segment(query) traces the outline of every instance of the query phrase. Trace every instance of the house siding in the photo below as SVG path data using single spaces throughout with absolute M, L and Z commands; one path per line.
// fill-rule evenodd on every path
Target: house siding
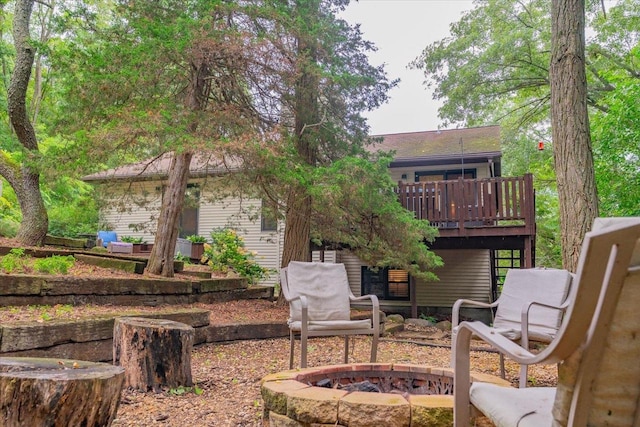
M 456 300 L 462 298 L 472 299 L 485 302 L 489 302 L 491 291 L 491 272 L 490 254 L 488 250 L 439 250 L 434 252 L 442 258 L 444 265 L 433 272 L 440 278 L 437 282 L 416 281 L 416 295 L 417 305 L 421 307 L 452 307 Z M 338 253 L 338 262 L 344 263 L 349 280 L 350 287 L 354 295 L 361 295 L 361 267 L 366 264 L 361 262 L 359 258 L 352 253 L 345 251 Z M 411 306 L 409 301 L 385 301 L 380 302 L 386 306 L 391 307 L 395 306 L 402 307 Z
M 141 237 L 148 243 L 154 243 L 154 233 L 157 227 L 157 218 L 161 203 L 161 191 L 156 188 L 159 184 L 151 182 L 133 182 L 115 186 L 111 184 L 103 195 L 106 200 L 102 204 L 100 220 L 102 227 L 116 232 L 120 239 L 124 236 Z
M 229 227 L 235 229 L 245 242 L 245 248 L 256 253 L 255 259 L 261 266 L 275 270 L 268 279 L 259 283 L 263 285 L 274 285 L 279 281 L 277 271 L 280 267 L 284 230 L 284 223 L 278 223 L 278 231 L 262 232 L 258 213 L 261 206 L 261 200 L 247 198 L 243 199 L 228 197 L 212 202 L 215 188 L 204 187 L 201 191 L 198 215 L 198 234 L 209 239 L 211 231 L 217 228 Z M 161 182 L 157 181 L 128 183 L 108 190 L 110 202 L 103 204 L 101 221 L 121 237 L 125 236 L 142 237 L 147 243 L 153 243 L 161 201 Z M 132 194 L 145 195 L 147 205 L 143 204 L 128 196 Z M 145 230 L 134 231 L 131 225 L 144 225 Z
M 199 212 L 198 229 L 199 235 L 209 238 L 212 230 L 227 227 L 235 229 L 244 240 L 245 248 L 256 253 L 255 260 L 263 267 L 275 270 L 267 279 L 259 283 L 263 285 L 274 285 L 279 281 L 278 272 L 280 267 L 284 233 L 284 224 L 279 222 L 277 231 L 261 232 L 260 216 L 256 215 L 261 207 L 261 200 L 246 198 L 242 199 L 230 197 L 214 202 L 207 202 L 205 197 L 201 197 Z

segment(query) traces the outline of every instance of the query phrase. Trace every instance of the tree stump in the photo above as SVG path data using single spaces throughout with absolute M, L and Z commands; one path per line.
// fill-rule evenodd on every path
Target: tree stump
M 140 390 L 145 392 L 151 390 L 158 393 L 163 387 L 172 388 L 193 385 L 191 371 L 191 354 L 194 338 L 194 329 L 188 325 L 170 320 L 127 317 L 115 319 L 113 338 L 113 363 L 125 367 L 125 386 Z
M 64 359 L 8 357 L 0 359 L 0 425 L 7 427 L 40 426 L 55 427 L 80 426 L 110 426 L 116 414 L 124 379 L 124 369 L 110 364 Z

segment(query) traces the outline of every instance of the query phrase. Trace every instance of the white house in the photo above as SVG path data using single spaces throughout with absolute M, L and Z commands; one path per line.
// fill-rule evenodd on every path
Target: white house
M 370 149 L 396 152 L 389 171 L 393 179 L 398 182 L 399 197 L 403 205 L 421 219 L 428 220 L 439 228 L 440 236 L 430 247 L 444 260 L 444 266 L 435 272 L 440 281 L 431 283 L 413 281 L 404 271 L 390 269 L 370 270 L 354 255 L 346 251 L 322 252 L 325 262 L 343 262 L 346 266 L 353 294 L 376 293 L 387 311 L 433 314 L 440 309 L 449 310 L 457 298 L 469 298 L 488 301 L 494 297 L 503 266 L 533 266 L 535 235 L 533 188 L 530 176 L 501 178 L 500 128 L 496 126 L 380 135 L 383 141 Z M 229 168 L 209 158 L 197 157 L 192 163 L 187 199 L 181 220 L 181 237 L 196 234 L 207 237 L 214 228 L 233 227 L 243 236 L 248 249 L 256 252 L 258 262 L 265 267 L 276 269 L 280 268 L 284 226 L 261 214 L 261 200 L 231 194 L 222 196 Z M 151 244 L 170 160 L 167 156 L 87 176 L 84 180 L 101 186 L 108 198 L 101 206 L 102 221 L 118 234 L 143 237 Z M 273 274 L 264 284 L 275 284 L 278 276 Z M 320 253 L 314 253 L 314 258 L 319 259 Z

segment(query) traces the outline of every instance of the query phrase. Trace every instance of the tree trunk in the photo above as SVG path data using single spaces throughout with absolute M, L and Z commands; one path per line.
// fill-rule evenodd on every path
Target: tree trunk
M 39 183 L 40 177 L 38 173 L 31 172 L 30 168 L 23 166 L 21 171 L 17 176 L 21 181 L 16 185 L 12 185 L 18 199 L 22 214 L 22 220 L 16 238 L 20 242 L 26 245 L 33 246 L 41 246 L 44 242 L 48 228 L 48 215 L 40 191 Z
M 146 270 L 152 274 L 159 274 L 166 277 L 173 277 L 174 271 L 173 259 L 179 231 L 179 217 L 182 211 L 189 173 L 190 164 L 193 156 L 192 152 L 174 153 L 172 159 L 167 186 L 164 191 L 155 239 Z
M 552 51 L 550 68 L 552 133 L 556 176 L 559 199 L 563 266 L 570 271 L 575 271 L 578 263 L 579 253 L 585 233 L 591 228 L 594 218 L 598 217 L 597 195 L 589 126 L 587 103 L 585 64 L 585 11 L 584 0 L 552 0 Z
M 299 197 L 297 193 L 292 192 L 289 196 L 287 204 L 286 219 L 284 237 L 285 244 L 283 248 L 282 261 L 282 267 L 286 267 L 290 261 L 311 261 L 310 244 L 310 228 L 311 202 L 310 197 L 303 194 Z
M 42 245 L 48 229 L 48 218 L 39 186 L 39 174 L 35 168 L 38 155 L 38 145 L 35 131 L 27 115 L 26 102 L 27 91 L 35 55 L 35 48 L 29 44 L 29 26 L 34 0 L 17 0 L 15 7 L 13 26 L 13 35 L 16 52 L 15 64 L 7 94 L 8 111 L 11 123 L 18 139 L 25 149 L 26 156 L 20 169 L 5 163 L 0 170 L 15 190 L 18 198 L 23 217 L 16 237 L 22 244 L 37 246 Z M 12 173 L 8 173 L 9 168 L 13 169 Z
M 591 228 L 594 218 L 598 216 L 597 198 L 586 99 L 585 52 L 584 44 L 585 14 L 584 0 L 552 0 L 552 49 L 550 69 L 552 133 L 556 176 L 559 199 L 563 266 L 574 273 L 578 264 L 579 253 L 585 233 Z M 568 378 L 574 378 L 580 358 L 579 351 L 559 365 L 559 375 Z M 566 413 L 557 412 L 554 416 L 554 425 L 567 425 Z M 558 394 L 571 401 L 572 390 L 558 388 Z
M 174 153 L 170 168 L 167 187 L 163 195 L 162 204 L 153 248 L 150 255 L 147 271 L 152 274 L 160 274 L 166 277 L 173 277 L 174 272 L 173 259 L 179 231 L 179 217 L 182 211 L 189 175 L 190 164 L 194 153 L 188 150 L 181 153 Z M 206 94 L 209 84 L 207 80 L 208 72 L 208 65 L 200 59 L 199 63 L 192 63 L 191 83 L 185 92 L 184 105 L 190 111 L 201 111 L 206 104 Z M 195 121 L 189 125 L 189 133 L 195 133 L 199 124 Z
M 125 368 L 125 386 L 146 392 L 150 390 L 160 392 L 163 387 L 174 388 L 181 386 L 192 386 L 191 361 L 191 354 L 194 338 L 194 330 L 191 326 L 173 321 L 161 319 L 131 318 L 117 318 L 114 325 L 113 342 L 113 362 Z
M 313 34 L 302 34 L 297 38 L 298 49 L 297 53 L 300 71 L 295 84 L 295 123 L 294 127 L 295 133 L 296 150 L 301 159 L 312 167 L 316 166 L 321 122 L 318 104 L 319 82 L 319 73 L 317 63 L 318 52 L 317 40 Z M 312 200 L 304 187 L 294 187 L 289 190 L 285 215 L 285 227 L 282 262 L 281 266 L 286 267 L 290 261 L 311 261 L 310 245 L 312 206 Z M 296 1 L 295 11 L 312 29 L 318 21 L 319 1 L 315 0 Z M 285 304 L 284 296 L 281 292 L 278 299 L 278 304 Z
M 319 134 L 318 130 L 320 123 L 318 108 L 318 102 L 319 80 L 317 66 L 317 41 L 313 35 L 304 34 L 299 36 L 297 40 L 300 71 L 295 84 L 295 98 L 294 125 L 296 149 L 297 153 L 304 162 L 312 167 L 316 167 L 319 141 Z M 310 261 L 309 244 L 310 240 L 312 200 L 303 186 L 293 186 L 289 191 L 285 216 L 285 228 L 282 266 L 286 267 L 290 261 Z M 295 9 L 298 15 L 312 27 L 317 21 L 319 2 L 315 0 L 296 1 Z
M 60 427 L 73 426 L 109 426 L 115 417 L 124 380 L 124 369 L 108 364 L 82 361 L 39 358 L 0 358 L 0 424 L 5 427 L 42 426 Z

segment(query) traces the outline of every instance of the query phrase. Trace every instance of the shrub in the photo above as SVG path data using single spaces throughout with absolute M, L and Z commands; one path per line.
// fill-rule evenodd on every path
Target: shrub
M 206 243 L 207 241 L 205 237 L 197 235 L 191 235 L 186 237 L 186 239 L 190 241 L 192 243 Z
M 49 274 L 56 273 L 63 274 L 67 274 L 68 270 L 73 266 L 75 262 L 75 258 L 71 255 L 63 256 L 54 255 L 46 258 L 37 259 L 34 263 L 34 269 L 41 273 Z
M 121 239 L 122 242 L 139 244 L 145 243 L 142 237 L 124 236 Z
M 15 237 L 17 233 L 19 226 L 19 222 L 13 220 L 9 218 L 0 218 L 0 236 L 11 238 Z
M 269 276 L 269 270 L 258 265 L 254 259 L 255 253 L 246 250 L 244 246 L 244 242 L 241 236 L 239 236 L 235 230 L 227 228 L 222 228 L 211 231 L 211 245 L 206 245 L 204 255 L 208 260 L 208 264 L 214 272 L 219 272 L 225 274 L 234 273 L 240 276 L 248 279 L 250 283 L 254 283 Z
M 3 256 L 0 260 L 0 267 L 4 273 L 10 274 L 15 271 L 23 271 L 26 265 L 27 261 L 25 254 L 24 249 L 20 248 L 13 248 L 7 255 Z

